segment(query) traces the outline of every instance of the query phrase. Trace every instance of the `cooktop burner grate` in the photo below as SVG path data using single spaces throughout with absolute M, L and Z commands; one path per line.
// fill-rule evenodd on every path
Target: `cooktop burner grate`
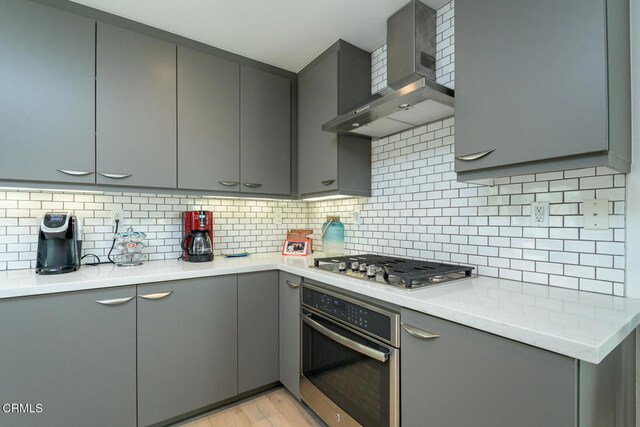
M 363 264 L 368 266 L 375 265 L 386 283 L 399 284 L 407 288 L 422 286 L 453 280 L 451 276 L 462 277 L 470 277 L 474 268 L 469 266 L 458 265 L 401 258 L 370 254 L 360 255 L 319 258 L 314 259 L 314 264 L 316 268 L 336 270 L 351 271 L 354 263 Z

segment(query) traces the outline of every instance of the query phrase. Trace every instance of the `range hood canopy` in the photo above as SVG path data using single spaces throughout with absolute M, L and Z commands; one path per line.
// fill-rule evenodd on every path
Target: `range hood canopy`
M 377 95 L 359 107 L 324 124 L 322 129 L 329 132 L 358 134 L 373 137 L 382 137 L 429 122 L 454 116 L 454 91 L 435 82 L 436 24 L 436 11 L 417 0 L 413 0 L 393 15 L 387 21 L 387 77 L 389 89 L 385 96 Z

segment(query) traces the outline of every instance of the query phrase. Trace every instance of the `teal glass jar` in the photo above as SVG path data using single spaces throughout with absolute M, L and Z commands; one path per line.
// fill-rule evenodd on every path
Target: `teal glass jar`
M 344 224 L 340 221 L 340 217 L 334 216 L 327 216 L 325 222 L 322 227 L 322 250 L 326 256 L 334 256 L 343 255 L 345 251 L 344 236 Z

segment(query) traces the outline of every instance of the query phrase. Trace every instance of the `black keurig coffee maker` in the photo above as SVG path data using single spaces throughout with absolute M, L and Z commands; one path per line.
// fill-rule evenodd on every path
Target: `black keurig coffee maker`
M 68 213 L 58 213 L 50 212 L 45 214 L 40 224 L 37 255 L 36 269 L 36 273 L 41 274 L 55 274 L 66 273 L 78 270 L 80 267 L 81 242 L 78 238 L 79 231 L 77 217 Z

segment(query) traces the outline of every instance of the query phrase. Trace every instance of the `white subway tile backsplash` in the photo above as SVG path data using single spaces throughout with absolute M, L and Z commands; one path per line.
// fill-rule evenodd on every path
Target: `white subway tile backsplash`
M 386 246 L 394 245 L 409 256 L 470 264 L 476 267 L 479 274 L 569 288 L 612 293 L 624 288 L 624 186 L 619 189 L 612 186 L 625 181 L 618 178 L 621 174 L 597 175 L 595 168 L 572 170 L 498 179 L 494 187 L 481 187 L 456 181 L 452 156 L 445 159 L 435 151 L 440 147 L 435 132 L 442 132 L 446 126 L 439 121 L 418 128 L 374 141 L 372 159 L 373 197 L 309 203 L 309 226 L 315 229 L 314 237 L 319 238 L 319 226 L 326 215 L 340 215 L 346 225 L 346 248 L 351 252 L 394 253 Z M 584 230 L 580 207 L 583 201 L 596 197 L 596 191 L 607 191 L 612 214 L 617 208 L 620 214 L 610 216 L 611 230 Z M 550 227 L 530 227 L 530 202 L 545 200 L 550 202 Z M 405 229 L 401 237 L 396 233 L 384 239 L 378 237 L 390 232 L 390 227 L 381 227 L 380 217 L 395 225 L 397 219 L 413 219 L 413 229 Z M 399 180 L 385 180 L 385 174 L 401 170 L 414 179 L 424 179 L 417 188 L 405 185 Z M 397 147 L 406 147 L 419 128 L 421 145 L 413 144 L 413 152 L 420 160 L 408 161 Z M 363 223 L 355 228 L 351 223 L 352 211 L 360 211 Z M 401 200 L 419 202 L 419 209 L 397 204 Z M 436 172 L 435 166 L 449 163 L 447 173 Z M 449 133 L 454 134 L 454 122 L 451 118 L 447 123 L 452 128 Z M 606 184 L 612 187 L 594 188 Z M 620 257 L 616 264 L 613 257 Z

